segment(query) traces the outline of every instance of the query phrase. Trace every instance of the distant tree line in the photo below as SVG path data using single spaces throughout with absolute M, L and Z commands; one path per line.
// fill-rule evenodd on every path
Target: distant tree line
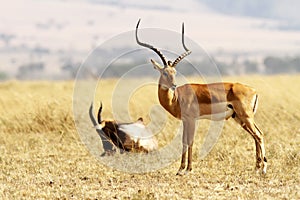
M 274 57 L 269 56 L 264 59 L 264 65 L 266 66 L 266 70 L 265 73 L 268 74 L 291 73 L 299 73 L 300 71 L 300 57 L 288 57 L 284 58 Z
M 121 59 L 117 62 L 111 63 L 107 66 L 103 66 L 101 60 L 93 60 L 86 63 L 80 69 L 81 63 L 70 60 L 65 60 L 60 67 L 62 73 L 56 77 L 50 77 L 45 74 L 45 63 L 41 62 L 31 62 L 20 66 L 15 78 L 23 80 L 51 78 L 52 79 L 75 79 L 79 69 L 80 73 L 77 78 L 85 79 L 86 78 L 96 78 L 100 76 L 104 78 L 119 77 L 126 75 L 130 77 L 155 76 L 156 74 L 152 67 L 145 67 L 140 70 L 133 70 L 134 67 L 143 66 L 145 63 L 145 59 L 141 59 L 144 57 L 139 57 L 139 59 L 133 59 L 130 61 L 126 60 L 126 62 Z M 255 61 L 249 60 L 248 59 L 237 62 L 234 58 L 232 62 L 222 62 L 214 58 L 210 59 L 204 59 L 196 62 L 192 61 L 189 63 L 184 60 L 177 67 L 178 71 L 185 76 L 191 76 L 199 74 L 204 75 L 216 75 L 217 72 L 223 75 L 259 74 L 269 75 L 280 74 L 300 73 L 300 56 L 290 57 L 283 57 L 268 56 L 264 58 L 263 63 L 260 64 Z M 4 72 L 0 72 L 0 80 L 4 80 L 8 78 L 8 75 Z M 197 65 L 197 69 L 193 67 Z
M 43 62 L 32 62 L 34 63 L 30 63 L 22 65 L 19 67 L 18 72 L 16 76 L 17 79 L 24 80 L 37 79 L 41 79 L 43 74 L 44 70 L 45 67 Z

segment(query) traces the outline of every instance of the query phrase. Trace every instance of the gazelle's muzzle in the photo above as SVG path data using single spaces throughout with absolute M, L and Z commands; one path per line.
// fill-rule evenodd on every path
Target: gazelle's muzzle
M 175 91 L 175 90 L 177 86 L 178 85 L 172 84 L 171 88 L 169 88 L 173 91 Z

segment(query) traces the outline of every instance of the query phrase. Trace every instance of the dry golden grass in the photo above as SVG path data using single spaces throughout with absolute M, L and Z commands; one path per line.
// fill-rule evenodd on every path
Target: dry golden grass
M 209 121 L 205 120 L 200 121 L 196 136 L 194 148 L 194 167 L 192 173 L 183 177 L 175 176 L 179 163 L 180 158 L 172 164 L 160 170 L 148 173 L 136 174 L 121 172 L 105 166 L 89 153 L 79 138 L 73 121 L 72 104 L 73 82 L 21 82 L 13 81 L 0 84 L 0 199 L 7 199 L 38 198 L 56 199 L 194 199 L 300 199 L 300 152 L 300 76 L 280 76 L 272 77 L 250 76 L 248 77 L 227 77 L 226 81 L 237 81 L 251 85 L 257 89 L 260 97 L 259 108 L 256 117 L 257 123 L 265 133 L 266 148 L 269 165 L 267 175 L 263 176 L 254 172 L 255 158 L 255 146 L 252 138 L 231 120 L 227 121 L 220 139 L 208 156 L 201 161 L 198 154 L 204 133 L 209 125 Z M 142 89 L 147 90 L 146 94 L 138 91 L 132 95 L 129 107 L 132 119 L 141 116 L 145 118 L 146 122 L 150 122 L 149 109 L 158 102 L 155 86 L 148 86 Z M 111 94 L 115 80 L 105 80 L 101 92 L 97 90 L 96 98 L 102 100 L 105 107 L 103 114 L 103 118 L 111 118 Z M 169 116 L 169 120 L 164 129 L 158 135 L 160 146 L 164 146 L 170 138 L 174 136 L 173 126 L 180 123 Z M 116 159 L 127 155 L 116 155 Z M 85 122 L 92 126 L 87 118 Z

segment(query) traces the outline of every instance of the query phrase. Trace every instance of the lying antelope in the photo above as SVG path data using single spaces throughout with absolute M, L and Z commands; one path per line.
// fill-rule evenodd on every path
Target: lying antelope
M 130 123 L 118 123 L 114 120 L 102 120 L 101 118 L 102 106 L 102 102 L 98 111 L 97 118 L 97 122 L 94 116 L 93 102 L 90 107 L 89 112 L 90 118 L 94 126 L 102 141 L 103 147 L 105 151 L 102 155 L 103 156 L 111 153 L 115 153 L 115 147 L 119 148 L 121 152 L 125 151 L 130 152 L 144 152 L 148 153 L 149 152 L 157 149 L 158 145 L 157 141 L 155 137 L 149 129 L 145 127 L 144 123 L 142 118 L 139 118 L 136 122 Z
M 254 121 L 254 115 L 257 109 L 258 101 L 258 96 L 254 88 L 238 83 L 226 83 L 224 82 L 208 84 L 187 84 L 180 86 L 176 86 L 175 81 L 176 70 L 175 67 L 183 58 L 192 52 L 184 45 L 184 23 L 182 26 L 182 44 L 185 52 L 178 57 L 174 62 L 166 60 L 165 56 L 158 49 L 151 45 L 139 41 L 137 33 L 140 20 L 139 20 L 136 26 L 136 30 L 135 35 L 137 43 L 142 46 L 153 50 L 160 58 L 163 64 L 163 66 L 151 59 L 154 68 L 160 72 L 160 76 L 158 86 L 158 95 L 160 104 L 174 117 L 183 121 L 183 133 L 182 140 L 183 146 L 181 164 L 177 174 L 182 175 L 186 165 L 186 151 L 188 151 L 188 163 L 185 174 L 192 170 L 192 151 L 195 129 L 195 121 L 198 119 L 208 119 L 217 121 L 227 119 L 232 117 L 239 124 L 254 138 L 256 147 L 256 170 L 262 168 L 262 173 L 266 174 L 267 166 L 267 160 L 265 156 L 265 152 L 263 134 Z

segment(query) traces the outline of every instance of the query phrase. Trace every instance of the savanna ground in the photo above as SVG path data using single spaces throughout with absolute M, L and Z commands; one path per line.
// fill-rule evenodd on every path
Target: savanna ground
M 300 76 L 296 76 L 279 76 L 271 77 L 265 76 L 229 77 L 223 79 L 229 81 L 238 81 L 255 87 L 259 94 L 260 101 L 255 120 L 265 134 L 265 139 L 268 162 L 268 170 L 265 176 L 255 172 L 255 147 L 253 138 L 241 128 L 231 119 L 226 122 L 222 133 L 217 143 L 212 150 L 204 159 L 200 159 L 198 154 L 204 134 L 208 127 L 210 121 L 202 120 L 199 124 L 195 138 L 193 172 L 186 176 L 175 176 L 180 163 L 180 158 L 169 165 L 157 171 L 136 174 L 119 171 L 106 166 L 90 153 L 82 143 L 75 127 L 72 108 L 73 82 L 28 82 L 8 81 L 0 84 L 0 199 L 37 199 L 41 198 L 52 199 L 221 199 L 300 199 L 300 193 L 300 89 Z M 150 121 L 147 109 L 153 104 L 158 104 L 156 87 L 148 87 L 146 93 L 134 94 L 130 100 L 130 107 L 132 118 L 144 117 L 146 122 Z M 102 90 L 96 92 L 96 100 L 101 99 L 104 105 L 103 118 L 111 118 L 111 93 L 116 80 L 104 80 Z M 169 116 L 170 121 L 157 137 L 160 145 L 164 145 L 170 137 L 174 135 L 173 125 L 180 122 Z M 91 127 L 90 119 L 85 119 L 84 123 Z M 127 155 L 116 155 L 115 159 Z

